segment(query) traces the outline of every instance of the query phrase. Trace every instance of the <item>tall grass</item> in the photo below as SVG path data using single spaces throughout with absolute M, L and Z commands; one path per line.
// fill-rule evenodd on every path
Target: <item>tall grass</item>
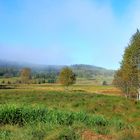
M 72 125 L 75 121 L 84 123 L 85 124 L 91 126 L 99 125 L 101 126 L 105 126 L 109 125 L 109 121 L 107 120 L 102 116 L 96 115 L 90 116 L 83 112 L 79 112 L 75 113 L 76 112 L 71 112 L 61 111 L 56 109 L 52 110 L 48 110 L 47 108 L 43 107 L 35 107 L 25 106 L 7 105 L 0 105 L 0 123 L 1 125 L 8 124 L 16 124 L 23 125 L 29 123 L 40 122 L 57 124 L 64 125 Z
M 45 107 L 34 107 L 28 106 L 10 105 L 0 105 L 0 125 L 2 125 L 9 124 L 14 125 L 18 124 L 20 126 L 24 126 L 22 125 L 37 123 L 37 122 L 46 123 L 56 124 L 70 126 L 74 124 L 75 123 L 82 123 L 85 125 L 91 127 L 89 128 L 103 127 L 105 128 L 110 126 L 114 126 L 119 130 L 125 129 L 128 126 L 123 122 L 119 120 L 117 123 L 117 120 L 109 120 L 104 117 L 105 116 L 93 114 L 94 115 L 88 115 L 87 113 L 83 112 L 71 112 L 56 110 L 58 109 L 49 110 Z
M 47 90 L 46 85 L 41 88 L 35 89 L 30 87 L 21 89 L 16 89 L 0 90 L 0 140 L 14 139 L 17 138 L 17 140 L 28 140 L 35 139 L 39 140 L 43 139 L 48 140 L 64 140 L 68 139 L 71 140 L 78 139 L 80 133 L 80 135 L 85 131 L 91 131 L 92 134 L 97 133 L 97 135 L 108 135 L 119 139 L 127 137 L 130 135 L 135 138 L 140 137 L 139 129 L 140 123 L 139 115 L 140 113 L 140 102 L 136 103 L 130 100 L 126 100 L 125 98 L 117 96 L 108 96 L 96 94 L 87 93 L 83 91 L 77 91 L 78 86 L 76 90 L 68 91 L 51 91 Z

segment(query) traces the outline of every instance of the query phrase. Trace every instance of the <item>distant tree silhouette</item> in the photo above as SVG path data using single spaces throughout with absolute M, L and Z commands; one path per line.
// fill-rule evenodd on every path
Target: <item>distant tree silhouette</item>
M 107 85 L 107 82 L 106 81 L 103 81 L 102 85 L 105 85 L 103 86 Z

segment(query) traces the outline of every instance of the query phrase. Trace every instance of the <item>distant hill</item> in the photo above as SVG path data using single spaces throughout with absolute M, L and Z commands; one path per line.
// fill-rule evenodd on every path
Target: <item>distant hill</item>
M 86 75 L 90 77 L 92 76 L 90 75 L 95 75 L 93 76 L 99 75 L 103 75 L 110 76 L 114 75 L 114 70 L 111 70 L 104 68 L 91 65 L 79 64 L 73 64 L 75 65 L 71 65 L 68 67 L 71 67 L 76 74 L 80 77 L 84 77 L 84 75 Z M 69 65 L 42 65 L 36 64 L 26 63 L 22 62 L 22 63 L 10 61 L 0 60 L 0 68 L 7 68 L 5 67 L 9 68 L 12 67 L 20 69 L 24 67 L 30 67 L 32 69 L 36 71 L 42 71 L 53 70 L 58 72 L 64 67 L 65 67 Z
M 85 77 L 92 78 L 92 77 L 100 75 L 101 77 L 101 75 L 106 76 L 113 76 L 114 74 L 114 70 L 110 70 L 100 67 L 90 65 L 76 64 L 77 65 L 72 65 L 71 67 L 76 74 L 80 77 Z
M 77 76 L 79 78 L 89 79 L 101 81 L 105 80 L 111 82 L 113 78 L 114 74 L 115 71 L 113 70 L 109 70 L 104 68 L 91 65 L 80 64 L 76 64 L 74 65 L 68 66 L 71 67 L 74 72 Z M 13 67 L 14 71 L 19 71 L 24 67 L 28 67 L 32 69 L 32 72 L 37 73 L 48 73 L 52 72 L 57 74 L 58 75 L 60 71 L 63 67 L 66 67 L 66 65 L 41 65 L 26 63 L 21 63 L 8 61 L 0 60 L 0 72 L 2 68 L 3 69 L 12 69 Z

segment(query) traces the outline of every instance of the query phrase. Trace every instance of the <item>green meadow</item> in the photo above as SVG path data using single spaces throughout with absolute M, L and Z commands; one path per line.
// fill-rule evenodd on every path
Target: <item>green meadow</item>
M 43 84 L 39 85 L 11 85 L 9 89 L 0 89 L 0 139 L 3 140 L 57 140 L 85 140 L 100 139 L 105 140 L 109 139 L 116 140 L 139 140 L 140 136 L 140 102 L 133 100 L 127 99 L 121 95 L 120 91 L 112 86 L 103 86 L 81 85 L 74 85 L 68 88 L 64 88 L 63 86 L 55 84 Z

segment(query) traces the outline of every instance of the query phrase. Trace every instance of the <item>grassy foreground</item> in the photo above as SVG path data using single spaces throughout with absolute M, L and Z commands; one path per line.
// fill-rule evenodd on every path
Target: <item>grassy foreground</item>
M 123 97 L 119 96 L 111 96 L 96 94 L 86 91 L 86 87 L 73 87 L 69 90 L 65 91 L 59 86 L 55 87 L 51 86 L 46 87 L 42 85 L 37 87 L 30 86 L 22 87 L 15 89 L 10 89 L 0 90 L 0 139 L 5 140 L 42 140 L 76 140 L 81 139 L 86 140 L 95 139 L 99 139 L 134 140 L 139 140 L 140 136 L 140 102 L 130 101 L 132 100 L 127 100 Z M 96 93 L 99 90 L 106 91 L 111 89 L 110 87 L 106 87 L 106 90 L 101 87 L 96 87 Z M 89 86 L 87 90 L 91 89 L 95 89 L 95 87 Z

